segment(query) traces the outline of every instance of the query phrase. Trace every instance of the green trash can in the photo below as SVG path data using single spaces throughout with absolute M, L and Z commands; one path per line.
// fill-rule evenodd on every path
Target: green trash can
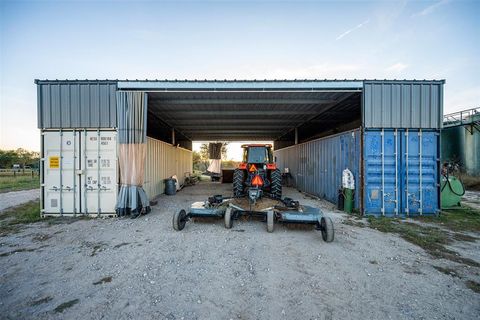
M 352 189 L 344 188 L 344 211 L 348 213 L 352 213 L 353 209 L 354 199 L 354 190 Z

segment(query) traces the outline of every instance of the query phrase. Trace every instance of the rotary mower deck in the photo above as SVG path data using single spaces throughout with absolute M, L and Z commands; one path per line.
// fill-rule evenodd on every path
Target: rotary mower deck
M 315 225 L 316 230 L 321 231 L 323 240 L 327 242 L 332 242 L 334 238 L 334 231 L 332 219 L 327 216 L 318 208 L 305 205 L 300 205 L 298 201 L 287 198 L 280 200 L 270 199 L 266 199 L 266 206 L 261 206 L 262 203 L 257 203 L 252 207 L 251 203 L 244 203 L 239 198 L 224 197 L 220 195 L 216 195 L 203 202 L 194 202 L 187 211 L 183 209 L 173 215 L 173 228 L 178 231 L 183 230 L 186 224 L 191 218 L 200 217 L 216 217 L 224 219 L 225 228 L 229 229 L 233 227 L 233 222 L 243 216 L 256 217 L 267 223 L 267 232 L 273 232 L 275 223 L 283 223 L 308 224 Z

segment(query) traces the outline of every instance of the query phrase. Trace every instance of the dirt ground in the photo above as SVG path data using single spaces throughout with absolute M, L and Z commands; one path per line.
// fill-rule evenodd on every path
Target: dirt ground
M 463 197 L 462 198 L 462 203 L 474 208 L 480 210 L 480 191 L 469 190 L 471 191 L 466 191 Z
M 433 257 L 418 247 L 393 234 L 382 233 L 369 228 L 344 224 L 346 216 L 333 209 L 331 204 L 309 198 L 292 189 L 285 189 L 284 194 L 308 204 L 319 206 L 333 218 L 335 227 L 335 240 L 331 243 L 324 243 L 320 233 L 310 228 L 276 225 L 274 234 L 266 233 L 266 224 L 258 221 L 235 221 L 233 229 L 225 230 L 222 220 L 188 222 L 184 230 L 178 233 L 172 229 L 172 216 L 175 211 L 188 207 L 191 202 L 204 200 L 207 194 L 229 194 L 230 185 L 204 183 L 185 189 L 173 196 L 162 196 L 150 214 L 136 219 L 64 219 L 63 223 L 35 223 L 19 232 L 0 238 L 0 318 L 9 319 L 299 319 L 478 319 L 480 315 L 480 295 L 465 285 L 465 277 L 480 283 L 480 269 Z M 480 244 L 479 240 L 472 242 L 458 242 L 454 247 L 480 263 Z M 441 272 L 433 266 L 457 270 L 452 275 Z

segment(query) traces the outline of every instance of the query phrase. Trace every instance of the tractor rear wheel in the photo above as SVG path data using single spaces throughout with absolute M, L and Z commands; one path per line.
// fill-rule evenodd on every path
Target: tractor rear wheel
M 234 171 L 233 178 L 233 193 L 234 197 L 239 197 L 243 196 L 244 190 L 243 179 L 244 181 L 244 171 L 239 169 L 235 169 Z
M 273 197 L 277 199 L 281 199 L 282 195 L 282 177 L 279 169 L 276 169 L 271 172 L 271 190 L 270 192 Z

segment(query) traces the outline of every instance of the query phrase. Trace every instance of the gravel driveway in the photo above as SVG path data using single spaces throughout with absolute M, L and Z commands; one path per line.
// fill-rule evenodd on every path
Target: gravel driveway
M 462 198 L 462 203 L 467 205 L 478 210 L 480 210 L 480 191 L 466 191 L 463 197 Z
M 10 207 L 17 206 L 24 203 L 40 198 L 40 189 L 32 189 L 30 190 L 26 190 L 9 192 L 5 193 L 0 193 L 0 211 Z
M 320 206 L 333 217 L 336 230 L 334 243 L 324 243 L 319 232 L 308 228 L 277 225 L 274 234 L 267 233 L 265 224 L 257 221 L 235 221 L 233 229 L 227 231 L 219 220 L 189 222 L 183 231 L 175 232 L 171 225 L 173 211 L 188 207 L 192 201 L 204 200 L 206 194 L 228 194 L 231 185 L 203 184 L 184 189 L 175 196 L 162 196 L 151 214 L 137 219 L 115 219 L 67 220 L 61 224 L 36 223 L 17 233 L 0 239 L 0 317 L 10 319 L 290 319 L 478 319 L 480 312 L 480 295 L 467 288 L 463 280 L 437 271 L 433 266 L 467 267 L 440 259 L 435 260 L 421 249 L 394 235 L 381 233 L 375 230 L 342 224 L 344 215 L 334 210 L 331 204 L 307 198 L 293 189 L 285 189 L 285 194 L 308 204 Z M 464 244 L 471 246 L 474 257 L 479 262 L 480 249 L 477 241 Z M 470 266 L 467 271 L 479 283 L 479 269 Z

